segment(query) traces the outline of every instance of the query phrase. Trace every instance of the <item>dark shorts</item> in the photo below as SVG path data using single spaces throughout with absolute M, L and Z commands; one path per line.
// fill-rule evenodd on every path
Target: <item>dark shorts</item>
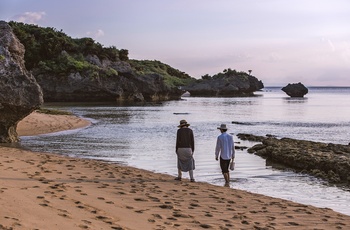
M 229 171 L 229 167 L 231 159 L 227 160 L 225 160 L 220 157 L 220 166 L 223 174 L 224 173 L 228 173 Z

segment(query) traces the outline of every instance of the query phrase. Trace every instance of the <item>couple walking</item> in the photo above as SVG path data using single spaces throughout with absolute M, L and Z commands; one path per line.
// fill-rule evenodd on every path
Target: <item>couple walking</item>
M 192 182 L 196 182 L 193 175 L 193 171 L 195 168 L 195 162 L 193 157 L 194 149 L 194 137 L 192 129 L 189 128 L 190 124 L 185 120 L 181 120 L 177 130 L 176 147 L 177 161 L 178 175 L 174 180 L 181 180 L 182 176 L 182 172 L 189 172 L 190 180 Z M 216 129 L 220 130 L 221 134 L 217 137 L 217 141 L 215 151 L 215 158 L 218 162 L 220 155 L 220 164 L 221 170 L 225 180 L 226 184 L 228 184 L 230 180 L 229 167 L 231 160 L 234 161 L 235 153 L 233 138 L 230 134 L 227 133 L 227 128 L 226 124 L 220 124 L 222 125 Z

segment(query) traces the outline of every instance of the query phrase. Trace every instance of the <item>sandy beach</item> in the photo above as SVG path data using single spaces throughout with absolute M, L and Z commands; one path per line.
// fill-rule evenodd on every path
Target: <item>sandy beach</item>
M 173 177 L 169 175 L 160 174 L 112 163 L 94 160 L 73 158 L 45 153 L 36 153 L 16 148 L 6 147 L 0 147 L 0 229 L 120 229 L 326 229 L 350 229 L 350 216 L 344 215 L 325 208 L 318 208 L 285 200 L 228 188 L 216 186 L 201 182 L 192 183 L 187 180 L 175 181 Z M 88 126 L 89 122 L 77 117 L 64 115 L 47 115 L 34 112 L 18 124 L 18 133 L 23 136 L 54 132 Z

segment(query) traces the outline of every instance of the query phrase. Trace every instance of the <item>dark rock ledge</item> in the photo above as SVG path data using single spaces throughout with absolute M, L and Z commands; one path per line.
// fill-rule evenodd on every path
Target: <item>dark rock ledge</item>
M 248 152 L 258 155 L 272 162 L 280 164 L 293 169 L 299 172 L 306 173 L 325 180 L 331 183 L 350 186 L 350 145 L 346 145 L 317 142 L 284 138 L 278 139 L 272 136 L 263 137 L 261 136 L 256 136 L 249 134 L 238 134 L 237 136 L 242 140 L 246 140 L 258 142 L 262 142 L 248 149 Z

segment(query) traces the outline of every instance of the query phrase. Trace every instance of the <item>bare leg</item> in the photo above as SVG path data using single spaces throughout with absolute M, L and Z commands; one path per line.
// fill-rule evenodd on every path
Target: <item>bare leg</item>
M 230 183 L 229 182 L 230 177 L 229 179 L 229 173 L 223 173 L 225 180 L 226 183 Z
M 190 170 L 189 173 L 190 179 L 194 180 L 193 170 Z
M 178 171 L 178 178 L 182 178 L 182 172 L 179 168 Z

